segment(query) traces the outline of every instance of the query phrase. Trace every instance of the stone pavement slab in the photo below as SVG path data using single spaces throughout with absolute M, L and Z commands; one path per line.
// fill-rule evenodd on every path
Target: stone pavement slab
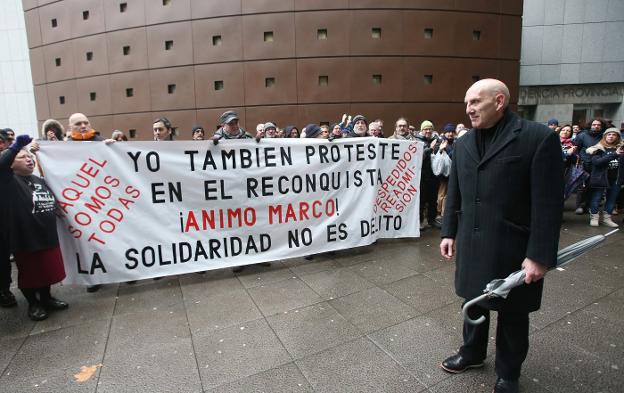
M 231 268 L 135 283 L 106 284 L 97 293 L 87 293 L 82 286 L 55 286 L 52 294 L 71 303 L 69 310 L 53 313 L 48 320 L 35 323 L 26 318 L 26 303 L 16 289 L 19 307 L 0 310 L 0 393 L 31 392 L 93 392 L 281 392 L 490 392 L 495 379 L 493 354 L 495 313 L 492 317 L 489 352 L 484 368 L 457 375 L 445 374 L 437 365 L 461 346 L 461 299 L 454 294 L 454 264 L 439 257 L 439 232 L 430 228 L 418 239 L 382 240 L 373 245 L 314 256 L 311 261 L 301 258 L 273 262 L 271 267 L 252 266 L 235 275 Z M 531 316 L 530 350 L 520 382 L 522 393 L 588 392 L 619 393 L 624 385 L 624 341 L 624 259 L 622 253 L 624 233 L 617 233 L 604 244 L 569 265 L 564 271 L 551 271 L 546 278 L 542 308 Z M 598 233 L 606 233 L 607 228 L 589 228 L 586 216 L 575 216 L 568 205 L 561 234 L 561 247 Z M 83 366 L 94 368 L 83 383 L 74 379 Z

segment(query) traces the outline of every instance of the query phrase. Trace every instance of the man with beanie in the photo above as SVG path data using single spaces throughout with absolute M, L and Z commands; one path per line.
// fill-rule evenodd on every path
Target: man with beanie
M 420 200 L 420 209 L 421 229 L 426 229 L 432 226 L 440 228 L 440 224 L 435 221 L 437 214 L 437 197 L 439 182 L 438 178 L 433 173 L 431 162 L 432 153 L 436 147 L 437 140 L 433 135 L 433 122 L 426 120 L 421 123 L 420 132 L 416 135 L 416 140 L 422 141 L 424 145 L 421 173 Z
M 271 122 L 266 122 L 263 127 L 265 138 L 276 138 L 277 136 L 277 128 L 275 124 Z
M 555 131 L 559 124 L 558 120 L 556 118 L 552 118 L 548 120 L 547 125 L 551 130 Z
M 9 197 L 3 189 L 0 193 L 0 219 L 3 224 L 0 227 L 0 307 L 12 307 L 17 305 L 16 298 L 10 290 L 10 286 L 12 281 L 11 276 L 10 247 L 8 222 L 10 222 L 9 217 L 10 212 L 9 205 Z M 8 153 L 4 153 L 10 145 L 8 136 L 6 130 L 0 130 L 0 158 Z M 0 184 L 7 184 L 8 179 L 0 179 Z M 2 173 L 3 177 L 6 174 Z
M 456 142 L 448 188 L 448 193 L 441 237 L 440 250 L 443 257 L 450 260 L 456 254 L 455 290 L 458 296 L 469 300 L 481 295 L 486 284 L 520 269 L 525 271 L 525 284 L 512 289 L 506 299 L 498 298 L 484 300 L 467 310 L 470 319 L 484 318 L 484 322 L 474 325 L 464 321 L 463 334 L 464 342 L 458 353 L 444 360 L 439 367 L 450 373 L 460 373 L 472 368 L 482 367 L 488 353 L 490 310 L 497 311 L 495 366 L 497 377 L 493 393 L 518 393 L 522 364 L 527 356 L 529 345 L 529 313 L 540 309 L 545 272 L 556 265 L 563 201 L 563 166 L 559 136 L 543 125 L 523 119 L 509 109 L 510 94 L 506 84 L 494 79 L 483 79 L 473 84 L 465 94 L 466 111 L 474 128 Z
M 591 160 L 591 156 L 586 152 L 587 148 L 594 146 L 601 140 L 605 129 L 606 129 L 606 124 L 603 120 L 596 118 L 591 122 L 591 128 L 587 131 L 579 133 L 573 141 L 574 144 L 579 147 L 579 154 L 584 170 L 591 174 L 592 169 Z M 576 209 L 575 214 L 582 215 L 589 206 L 589 187 L 585 184 L 581 184 L 576 192 Z
M 347 133 L 346 137 L 363 137 L 367 136 L 368 128 L 368 123 L 366 118 L 362 115 L 357 115 L 353 118 L 351 123 L 352 127 Z

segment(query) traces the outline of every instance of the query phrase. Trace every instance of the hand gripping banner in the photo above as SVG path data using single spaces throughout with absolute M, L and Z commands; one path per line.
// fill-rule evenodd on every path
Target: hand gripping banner
M 67 274 L 66 282 L 84 284 L 109 283 L 187 273 L 303 256 L 322 252 L 368 245 L 380 238 L 419 237 L 419 203 L 422 142 L 371 138 L 333 140 L 308 139 L 222 140 L 217 146 L 210 141 L 146 142 L 123 142 L 107 145 L 101 142 L 41 142 L 39 157 L 48 184 L 53 191 L 63 214 L 58 221 L 58 231 Z

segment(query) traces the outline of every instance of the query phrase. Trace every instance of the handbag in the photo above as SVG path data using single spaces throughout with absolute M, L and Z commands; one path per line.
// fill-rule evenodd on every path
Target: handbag
M 585 182 L 590 176 L 588 172 L 584 170 L 583 166 L 580 162 L 580 158 L 577 158 L 575 165 L 570 166 L 565 175 L 564 200 L 566 200 L 571 194 L 577 190 L 579 186 Z

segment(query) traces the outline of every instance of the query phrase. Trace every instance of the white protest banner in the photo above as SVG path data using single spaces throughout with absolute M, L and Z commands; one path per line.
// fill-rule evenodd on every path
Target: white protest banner
M 85 284 L 108 283 L 187 273 L 296 257 L 334 250 L 367 245 L 379 238 L 419 237 L 419 190 L 423 143 L 372 138 L 354 138 L 332 141 L 312 139 L 221 140 L 218 146 L 209 141 L 149 142 L 120 142 L 108 145 L 101 142 L 42 142 L 39 157 L 48 183 L 65 215 L 58 223 L 59 236 L 67 274 L 67 282 Z

